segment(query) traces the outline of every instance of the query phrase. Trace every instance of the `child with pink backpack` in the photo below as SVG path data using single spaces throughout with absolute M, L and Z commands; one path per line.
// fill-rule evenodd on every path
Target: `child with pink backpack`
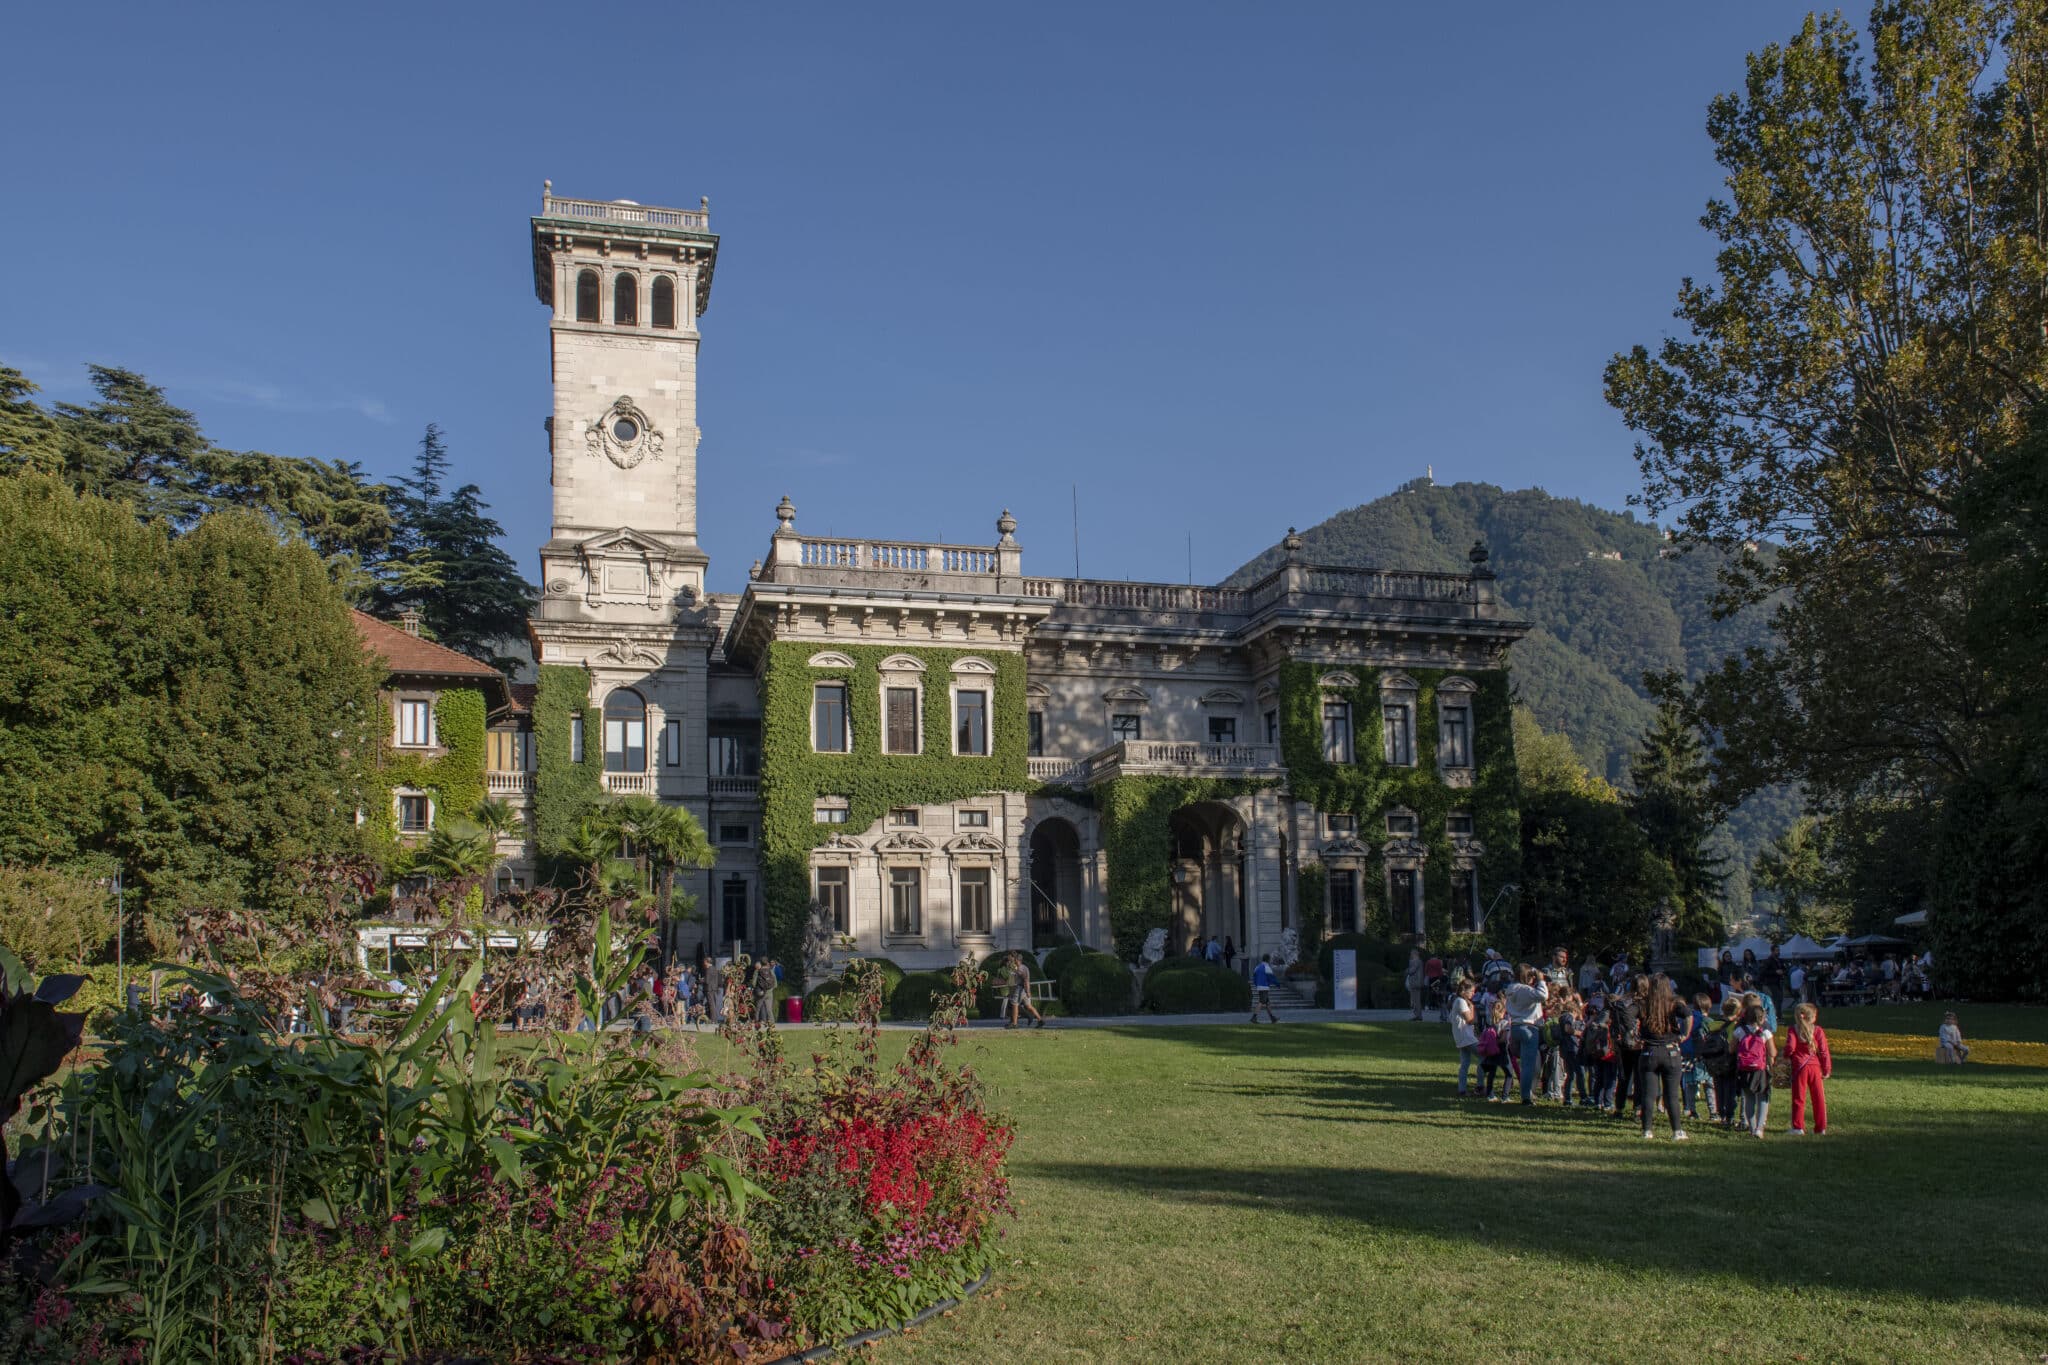
M 1481 1091 L 1488 1102 L 1500 1102 L 1506 1098 L 1513 1083 L 1505 1042 L 1507 1031 L 1507 1014 L 1505 1001 L 1497 996 L 1492 1002 L 1483 1026 L 1478 1035 L 1475 1048 L 1481 1061 Z M 1494 1093 L 1494 1082 L 1497 1075 L 1501 1080 L 1500 1094 Z
M 1770 1097 L 1770 1069 L 1775 1056 L 1774 1036 L 1766 1025 L 1766 1014 L 1761 1005 L 1751 1005 L 1745 1011 L 1734 1036 L 1734 1053 L 1737 1093 L 1740 1097 L 1742 1124 L 1760 1140 L 1764 1135 Z

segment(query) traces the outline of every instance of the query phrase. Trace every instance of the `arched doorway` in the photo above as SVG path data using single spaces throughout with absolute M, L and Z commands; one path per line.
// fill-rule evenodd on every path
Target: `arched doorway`
M 1203 802 L 1175 811 L 1168 824 L 1172 840 L 1173 926 L 1169 933 L 1169 952 L 1186 953 L 1198 939 L 1204 943 L 1210 936 L 1231 938 L 1242 952 L 1248 942 L 1245 906 L 1245 824 L 1233 809 L 1219 802 Z
M 1040 820 L 1032 829 L 1029 848 L 1030 890 L 1033 947 L 1046 948 L 1079 938 L 1083 888 L 1079 836 L 1073 825 L 1062 817 L 1050 817 Z

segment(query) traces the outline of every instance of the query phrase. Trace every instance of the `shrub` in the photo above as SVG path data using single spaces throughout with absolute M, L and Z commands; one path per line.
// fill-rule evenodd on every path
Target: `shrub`
M 1368 986 L 1362 979 L 1360 993 L 1361 1005 L 1365 1005 L 1369 996 L 1370 1008 L 1381 1009 L 1405 1008 L 1410 1004 L 1404 974 L 1381 973 L 1372 977 Z
M 1163 959 L 1148 969 L 1148 981 L 1159 974 L 1190 970 L 1198 971 L 1210 969 L 1225 970 L 1208 962 L 1203 958 L 1191 955 L 1180 955 Z
M 1247 1010 L 1250 1005 L 1251 987 L 1235 972 L 1215 964 L 1200 964 L 1193 967 L 1165 972 L 1148 971 L 1143 990 L 1145 1008 L 1160 1013 L 1209 1013 Z
M 1349 948 L 1356 951 L 1361 990 L 1366 979 L 1373 973 L 1385 947 L 1384 942 L 1365 934 L 1347 933 L 1332 936 L 1324 942 L 1317 954 L 1318 977 L 1326 981 L 1332 978 L 1333 952 L 1338 949 Z M 1403 962 L 1407 950 L 1403 949 Z
M 39 867 L 0 867 L 0 939 L 33 973 L 46 974 L 60 963 L 89 963 L 113 942 L 116 924 L 113 894 L 86 875 Z
M 925 1020 L 931 1017 L 936 1001 L 953 990 L 950 974 L 934 972 L 915 972 L 903 976 L 889 994 L 889 1017 L 898 1020 Z
M 1058 979 L 1058 993 L 1067 1013 L 1074 1015 L 1118 1015 L 1130 1013 L 1133 1007 L 1133 976 L 1129 968 L 1119 959 L 1106 954 L 1088 953 L 1072 960 Z
M 1334 987 L 1328 979 L 1321 979 L 1317 983 L 1314 995 L 1314 1005 L 1319 1008 L 1329 1009 L 1334 1007 Z
M 1387 944 L 1382 947 L 1378 957 L 1379 965 L 1396 974 L 1405 974 L 1408 962 L 1408 955 L 1413 950 L 1411 946 L 1403 944 Z
M 1010 973 L 1008 962 L 1010 950 L 1003 950 L 987 956 L 979 966 L 984 978 L 977 991 L 975 1012 L 982 1018 L 997 1018 L 1008 988 Z M 1040 977 L 1041 971 L 1033 954 L 1027 950 L 1019 950 L 1035 979 Z
M 884 1000 L 889 999 L 895 988 L 904 978 L 906 974 L 900 966 L 889 959 L 880 957 L 850 959 L 845 966 L 850 967 L 856 962 L 864 962 L 872 964 L 881 970 L 883 977 L 882 991 Z
M 1041 970 L 1045 977 L 1056 981 L 1067 965 L 1080 956 L 1097 950 L 1082 944 L 1066 943 L 1051 949 L 1044 957 Z

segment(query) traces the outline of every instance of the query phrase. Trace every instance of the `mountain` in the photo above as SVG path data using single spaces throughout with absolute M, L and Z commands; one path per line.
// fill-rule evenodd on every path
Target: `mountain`
M 1695 679 L 1730 653 L 1770 638 L 1765 611 L 1756 607 L 1717 621 L 1711 609 L 1721 557 L 1717 551 L 1680 551 L 1667 543 L 1661 530 L 1634 517 L 1533 489 L 1507 491 L 1491 485 L 1417 480 L 1375 501 L 1342 511 L 1303 531 L 1303 557 L 1311 562 L 1369 567 L 1464 572 L 1475 541 L 1487 545 L 1503 603 L 1535 627 L 1512 653 L 1518 698 L 1546 729 L 1566 733 L 1590 768 L 1618 783 L 1655 710 L 1642 685 L 1645 673 L 1674 670 Z M 1800 806 L 1793 792 L 1762 792 L 1733 813 L 1721 836 L 1728 880 L 1724 902 L 1732 919 L 1751 913 L 1747 871 L 1754 852 L 1797 818 Z M 1284 551 L 1275 544 L 1224 580 L 1233 587 L 1248 584 L 1280 565 Z

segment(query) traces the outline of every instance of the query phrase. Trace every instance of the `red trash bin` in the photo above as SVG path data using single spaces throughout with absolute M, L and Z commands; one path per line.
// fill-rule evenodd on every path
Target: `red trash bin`
M 792 995 L 785 998 L 783 1005 L 783 1018 L 785 1023 L 801 1023 L 803 1019 L 803 1000 L 801 996 Z

